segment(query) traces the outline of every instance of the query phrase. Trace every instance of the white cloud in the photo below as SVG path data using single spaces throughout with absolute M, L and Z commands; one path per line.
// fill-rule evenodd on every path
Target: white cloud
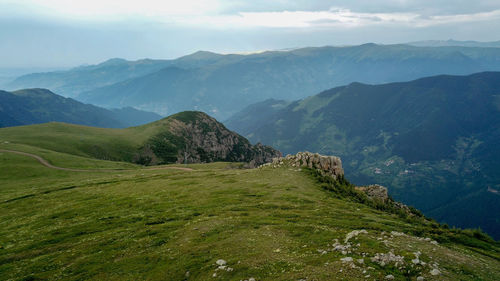
M 326 27 L 357 27 L 371 25 L 404 25 L 414 27 L 423 27 L 451 23 L 463 23 L 477 21 L 486 21 L 500 19 L 500 9 L 488 12 L 469 14 L 426 16 L 416 13 L 364 13 L 354 12 L 348 9 L 336 8 L 332 8 L 327 11 L 293 11 L 271 12 L 242 12 L 235 15 L 204 15 L 196 17 L 177 17 L 174 22 L 181 25 L 194 26 L 202 26 L 220 28 L 262 27 L 275 28 L 303 28 Z
M 388 44 L 431 39 L 448 39 L 490 41 L 498 40 L 498 27 L 500 23 L 500 0 L 335 0 L 160 0 L 0 0 L 0 53 L 2 66 L 65 66 L 83 63 L 94 63 L 110 57 L 121 57 L 132 59 L 145 57 L 172 58 L 202 49 L 220 52 L 232 52 L 276 49 L 305 46 L 358 44 L 372 42 Z M 331 8 L 332 1 L 340 8 Z
M 500 9 L 495 10 L 488 12 L 484 12 L 468 14 L 444 15 L 439 15 L 428 17 L 418 18 L 415 20 L 415 24 L 420 27 L 424 27 L 441 24 L 460 23 L 474 22 L 485 21 L 491 21 L 500 19 Z
M 180 26 L 233 29 L 258 27 L 271 28 L 300 28 L 323 27 L 354 27 L 372 25 L 394 24 L 424 27 L 442 24 L 492 20 L 500 18 L 500 9 L 487 12 L 481 12 L 465 14 L 449 14 L 427 15 L 422 12 L 411 11 L 405 12 L 357 12 L 350 9 L 333 7 L 327 10 L 317 11 L 286 10 L 280 11 L 240 12 L 228 14 L 223 11 L 232 4 L 223 0 L 83 0 L 0 0 L 0 9 L 3 4 L 8 4 L 12 7 L 18 7 L 17 11 L 57 19 L 87 21 L 121 21 L 131 19 L 151 21 Z

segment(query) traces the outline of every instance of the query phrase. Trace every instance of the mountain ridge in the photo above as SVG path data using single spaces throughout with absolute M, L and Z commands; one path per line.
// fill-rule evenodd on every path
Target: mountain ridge
M 109 110 L 88 104 L 84 104 L 70 98 L 66 98 L 58 95 L 46 89 L 34 88 L 36 89 L 23 89 L 12 92 L 0 91 L 0 127 L 14 126 L 34 124 L 57 121 L 85 125 L 92 125 L 100 127 L 122 128 L 150 122 L 162 117 L 154 113 L 142 111 L 132 108 L 113 109 Z
M 450 46 L 438 47 L 419 47 L 401 44 L 379 45 L 371 43 L 355 46 L 336 47 L 332 46 L 299 48 L 285 51 L 269 51 L 245 55 L 239 54 L 220 54 L 204 51 L 200 51 L 172 60 L 150 60 L 105 62 L 94 66 L 87 66 L 62 72 L 20 77 L 9 89 L 24 87 L 44 87 L 66 96 L 76 97 L 82 101 L 106 107 L 121 107 L 130 106 L 167 115 L 186 110 L 199 110 L 207 112 L 222 120 L 242 109 L 247 105 L 270 98 L 289 100 L 303 98 L 329 88 L 347 84 L 356 80 L 366 83 L 383 83 L 409 80 L 431 75 L 446 74 L 460 75 L 489 70 L 500 70 L 500 48 L 490 48 Z M 176 67 L 178 71 L 163 71 L 166 67 Z M 117 62 L 121 66 L 114 66 Z
M 138 77 L 153 72 L 169 65 L 171 63 L 166 60 L 154 60 L 146 59 L 134 61 L 129 61 L 119 58 L 115 58 L 95 65 L 83 66 L 79 66 L 68 70 L 52 72 L 36 73 L 27 74 L 16 78 L 3 86 L 9 90 L 15 90 L 25 88 L 47 88 L 66 97 L 76 97 L 79 92 L 99 86 L 109 85 L 127 78 Z

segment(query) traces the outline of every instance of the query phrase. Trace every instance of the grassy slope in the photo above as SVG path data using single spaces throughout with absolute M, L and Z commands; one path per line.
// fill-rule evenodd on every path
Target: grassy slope
M 463 246 L 451 243 L 436 246 L 411 236 L 386 236 L 387 246 L 378 238 L 393 230 L 411 233 L 422 227 L 426 236 L 433 231 L 433 227 L 413 224 L 396 216 L 344 199 L 335 198 L 331 192 L 322 189 L 315 179 L 303 171 L 297 171 L 286 167 L 245 170 L 228 168 L 237 164 L 220 163 L 190 166 L 195 171 L 159 170 L 136 170 L 93 173 L 52 170 L 42 166 L 33 159 L 15 154 L 0 153 L 0 276 L 0 280 L 28 278 L 78 280 L 88 279 L 101 280 L 239 280 L 254 277 L 260 280 L 328 280 L 344 278 L 351 280 L 364 280 L 366 274 L 379 281 L 387 274 L 394 274 L 397 280 L 404 278 L 402 272 L 390 266 L 382 267 L 365 258 L 365 266 L 352 268 L 340 262 L 342 254 L 334 251 L 322 254 L 317 251 L 328 248 L 335 238 L 343 241 L 346 233 L 356 229 L 366 229 L 369 233 L 358 236 L 359 248 L 348 256 L 361 259 L 363 251 L 369 256 L 394 249 L 395 254 L 404 255 L 408 264 L 413 257 L 412 251 L 422 251 L 421 259 L 427 262 L 437 262 L 443 273 L 439 278 L 431 277 L 426 269 L 422 274 L 429 280 L 498 280 L 500 276 L 500 262 Z M 47 159 L 61 159 L 59 163 L 73 163 L 74 167 L 88 167 L 92 164 L 76 157 L 44 150 Z M 234 271 L 216 271 L 216 259 L 225 259 Z M 112 168 L 113 162 L 87 160 L 103 167 Z M 493 250 L 488 250 L 487 255 L 498 256 Z M 123 168 L 123 163 L 117 163 L 115 168 Z M 32 153 L 36 148 L 24 147 Z M 410 274 L 415 279 L 416 271 Z
M 55 122 L 34 125 L 3 128 L 0 131 L 0 143 L 19 144 L 27 145 L 84 157 L 89 157 L 106 160 L 132 161 L 133 156 L 146 140 L 157 133 L 168 128 L 168 119 L 164 119 L 141 126 L 122 129 L 99 128 Z
M 187 146 L 192 146 L 188 153 L 193 161 L 210 162 L 218 160 L 225 161 L 248 161 L 259 158 L 262 153 L 275 153 L 271 147 L 254 147 L 244 138 L 229 131 L 221 124 L 204 113 L 195 111 L 184 111 L 144 125 L 122 129 L 99 128 L 55 122 L 34 125 L 0 128 L 0 144 L 17 145 L 25 145 L 79 156 L 105 160 L 138 163 L 146 165 L 154 164 L 173 163 L 177 161 L 179 151 L 184 151 Z M 198 134 L 196 130 L 202 130 L 203 134 L 212 131 L 216 136 L 203 144 L 191 143 L 189 138 L 196 139 Z M 216 143 L 230 150 L 225 156 L 219 152 L 223 149 L 210 143 Z M 174 129 L 184 128 L 193 131 L 191 136 L 189 131 L 179 135 Z M 151 156 L 154 152 L 157 161 L 151 162 Z M 225 140 L 226 136 L 232 140 Z M 206 144 L 213 147 L 206 148 Z M 219 151 L 211 151 L 212 148 Z M 200 157 L 196 158 L 199 153 Z

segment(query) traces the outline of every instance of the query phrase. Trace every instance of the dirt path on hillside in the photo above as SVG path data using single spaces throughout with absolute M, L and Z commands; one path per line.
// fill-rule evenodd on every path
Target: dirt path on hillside
M 135 171 L 131 169 L 79 169 L 67 168 L 55 166 L 51 164 L 45 159 L 37 155 L 25 152 L 20 151 L 0 149 L 0 152 L 12 153 L 16 154 L 30 157 L 35 159 L 41 164 L 46 167 L 53 169 L 66 171 L 79 172 L 98 172 L 119 171 Z M 193 171 L 193 169 L 184 167 L 155 167 L 153 168 L 144 168 L 144 170 L 159 170 L 170 169 L 188 171 Z

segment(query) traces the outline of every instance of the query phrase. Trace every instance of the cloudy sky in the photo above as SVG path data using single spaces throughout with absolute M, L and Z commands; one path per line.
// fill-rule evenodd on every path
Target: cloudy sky
M 0 0 L 0 68 L 19 67 L 63 67 L 97 63 L 113 57 L 120 57 L 128 59 L 151 58 L 175 58 L 201 49 L 222 53 L 243 52 L 311 46 L 360 44 L 370 42 L 389 44 L 421 40 L 462 40 L 495 41 L 500 40 L 500 0 L 342 0 L 338 1 L 310 0 L 153 0 Z

